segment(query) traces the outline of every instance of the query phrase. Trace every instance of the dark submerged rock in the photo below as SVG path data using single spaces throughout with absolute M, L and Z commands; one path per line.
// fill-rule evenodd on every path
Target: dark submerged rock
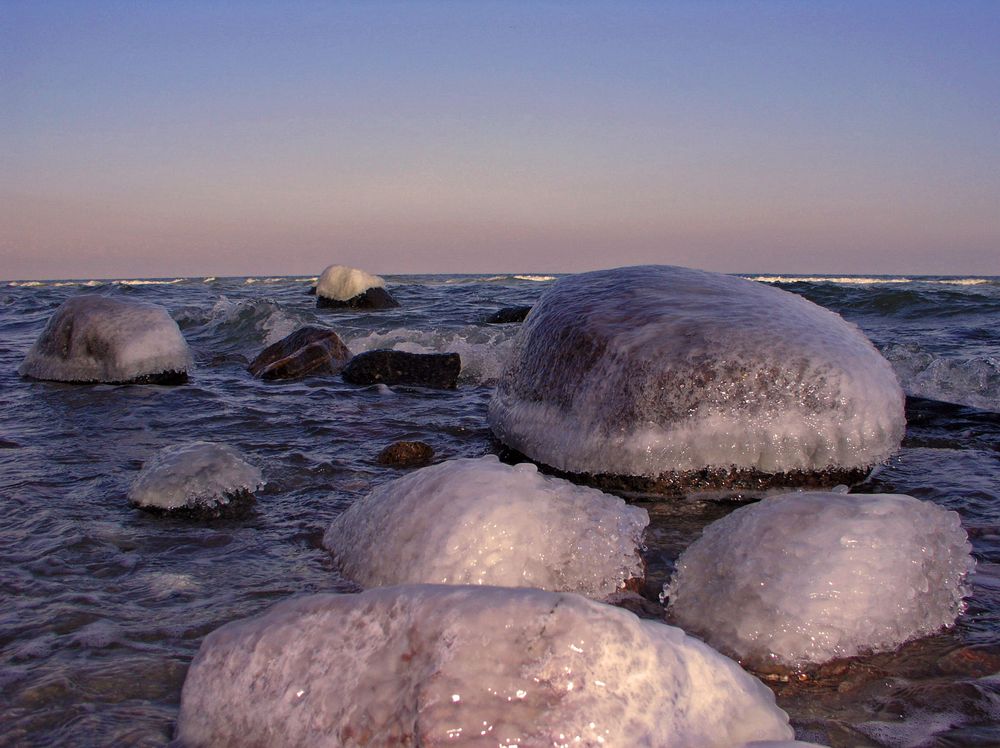
M 310 286 L 307 291 L 305 295 L 315 296 L 317 293 L 316 286 Z
M 416 467 L 428 464 L 435 454 L 433 448 L 424 442 L 416 441 L 400 441 L 391 444 L 381 451 L 377 458 L 379 464 L 395 467 Z
M 456 353 L 420 354 L 391 350 L 374 350 L 357 355 L 347 364 L 342 373 L 343 379 L 348 383 L 366 385 L 381 383 L 389 385 L 402 384 L 451 389 L 456 387 L 461 367 L 460 355 Z
M 342 309 L 361 309 L 376 310 L 400 307 L 399 303 L 384 287 L 373 287 L 347 300 L 339 300 L 317 295 L 317 308 Z
M 131 506 L 155 516 L 193 520 L 234 519 L 244 518 L 253 512 L 256 502 L 255 494 L 245 489 L 225 493 L 226 502 L 199 503 L 190 503 L 184 506 L 168 509 L 161 507 L 143 504 L 130 500 Z
M 531 306 L 516 306 L 512 307 L 505 307 L 500 309 L 488 317 L 485 321 L 490 324 L 501 324 L 518 323 L 523 322 L 530 312 L 532 308 Z
M 336 333 L 332 330 L 307 325 L 297 330 L 285 338 L 265 348 L 248 366 L 248 371 L 254 376 L 265 380 L 292 379 L 314 374 L 337 374 L 351 358 L 351 353 Z

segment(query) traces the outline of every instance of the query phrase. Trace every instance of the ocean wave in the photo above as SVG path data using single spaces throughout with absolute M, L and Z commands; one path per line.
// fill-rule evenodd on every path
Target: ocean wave
M 234 300 L 222 294 L 210 309 L 199 307 L 183 307 L 174 313 L 174 319 L 185 333 L 210 343 L 214 346 L 232 349 L 249 350 L 276 342 L 311 320 L 306 315 L 287 309 L 275 300 L 266 298 Z
M 556 276 L 546 275 L 515 275 L 513 279 L 536 282 L 545 282 L 555 280 Z
M 767 283 L 827 283 L 851 285 L 871 285 L 890 284 L 913 283 L 912 279 L 904 277 L 897 277 L 885 278 L 881 277 L 841 276 L 837 277 L 815 276 L 755 275 L 757 276 L 741 276 L 751 280 Z

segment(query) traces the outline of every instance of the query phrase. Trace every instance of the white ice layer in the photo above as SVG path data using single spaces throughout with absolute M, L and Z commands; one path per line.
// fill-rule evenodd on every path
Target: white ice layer
M 968 593 L 964 578 L 972 569 L 971 548 L 958 514 L 905 495 L 858 495 L 816 492 L 783 494 L 737 510 L 713 524 L 679 558 L 675 574 L 664 590 L 676 622 L 720 650 L 756 667 L 778 664 L 796 667 L 864 653 L 890 650 L 902 643 L 953 624 Z
M 317 295 L 339 301 L 346 301 L 374 287 L 384 287 L 386 282 L 381 278 L 361 270 L 339 265 L 331 265 L 326 268 L 319 277 L 316 288 Z
M 544 476 L 530 462 L 514 466 L 502 464 L 495 455 L 474 459 L 457 459 L 418 470 L 379 488 L 357 502 L 335 520 L 324 536 L 324 545 L 337 557 L 344 575 L 365 587 L 412 583 L 475 584 L 577 592 L 601 599 L 624 587 L 625 579 L 644 576 L 639 550 L 649 517 L 645 509 L 628 506 L 622 499 L 557 478 Z
M 193 365 L 190 350 L 176 323 L 162 306 L 93 295 L 80 295 L 67 300 L 56 311 L 20 366 L 19 374 L 39 379 L 72 382 L 126 382 L 140 377 L 168 372 L 186 372 Z
M 212 507 L 229 503 L 233 495 L 242 491 L 254 492 L 264 485 L 261 471 L 244 460 L 236 450 L 226 445 L 208 442 L 199 441 L 163 448 L 146 463 L 128 491 L 129 500 L 138 506 L 170 510 L 188 507 Z
M 420 585 L 375 589 L 356 595 L 321 594 L 284 601 L 259 617 L 226 625 L 207 636 L 185 679 L 177 735 L 184 746 L 231 745 L 308 746 L 617 746 L 728 747 L 754 740 L 793 738 L 785 713 L 775 706 L 772 692 L 729 660 L 672 626 L 641 620 L 629 612 L 570 594 L 524 589 Z
M 872 466 L 897 450 L 904 430 L 903 394 L 890 366 L 853 324 L 803 298 L 768 285 L 725 275 L 667 266 L 645 266 L 581 274 L 556 280 L 535 306 L 522 327 L 489 409 L 490 425 L 502 441 L 534 459 L 566 471 L 652 476 L 665 472 L 737 467 L 767 472 Z

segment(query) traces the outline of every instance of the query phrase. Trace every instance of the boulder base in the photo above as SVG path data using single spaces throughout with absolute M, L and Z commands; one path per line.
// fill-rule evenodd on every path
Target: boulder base
M 312 326 L 307 326 L 297 330 L 285 338 L 265 348 L 248 366 L 248 371 L 254 376 L 265 380 L 294 379 L 313 374 L 337 374 L 350 359 L 351 353 L 335 331 Z
M 383 287 L 372 287 L 361 293 L 346 300 L 340 300 L 317 295 L 317 308 L 340 309 L 375 310 L 400 307 L 399 302 Z
M 450 389 L 456 387 L 461 367 L 460 355 L 456 353 L 421 354 L 392 350 L 375 350 L 359 354 L 352 359 L 343 370 L 342 376 L 345 381 L 352 384 L 367 385 L 382 383 L 388 385 L 402 384 Z

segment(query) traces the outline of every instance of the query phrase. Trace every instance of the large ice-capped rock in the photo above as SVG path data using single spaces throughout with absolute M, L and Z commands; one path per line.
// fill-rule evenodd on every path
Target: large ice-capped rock
M 37 379 L 70 382 L 138 383 L 177 384 L 186 381 L 192 358 L 187 344 L 176 323 L 163 306 L 96 295 L 80 295 L 66 300 L 55 312 L 18 370 L 21 375 Z
M 317 307 L 364 309 L 381 309 L 399 307 L 398 303 L 385 288 L 385 282 L 381 277 L 370 274 L 362 270 L 340 265 L 332 265 L 327 267 L 319 277 L 316 285 Z
M 969 543 L 958 514 L 903 494 L 788 493 L 744 507 L 713 523 L 679 558 L 676 572 L 663 593 L 669 597 L 669 610 L 679 625 L 754 668 L 797 667 L 865 653 L 890 650 L 904 642 L 951 626 L 962 609 L 966 575 L 973 567 Z
M 245 513 L 254 502 L 253 493 L 264 485 L 261 471 L 249 463 L 231 446 L 211 442 L 198 441 L 163 448 L 150 460 L 146 462 L 128 491 L 128 498 L 134 506 L 151 512 L 191 516 L 202 518 L 233 517 Z
M 356 595 L 320 594 L 283 601 L 259 617 L 227 624 L 207 637 L 189 669 L 182 692 L 177 737 L 183 746 L 546 746 L 671 746 L 675 748 L 731 747 L 753 740 L 793 738 L 785 713 L 776 707 L 770 690 L 731 661 L 675 627 L 637 619 L 633 614 L 574 595 L 526 589 L 418 585 L 370 590 Z
M 336 518 L 324 536 L 324 544 L 338 559 L 344 575 L 365 587 L 412 583 L 474 584 L 572 591 L 602 599 L 623 588 L 627 580 L 645 576 L 639 550 L 649 517 L 645 509 L 627 506 L 622 499 L 557 478 L 542 476 L 530 462 L 514 466 L 502 464 L 494 455 L 475 459 L 456 459 L 419 470 L 376 489 Z
M 898 448 L 904 431 L 904 397 L 892 369 L 855 325 L 799 296 L 763 284 L 726 275 L 668 266 L 643 266 L 587 273 L 558 279 L 534 307 L 523 326 L 489 408 L 491 428 L 503 443 L 536 461 L 567 473 L 633 477 L 638 487 L 665 493 L 688 487 L 719 488 L 806 484 L 831 485 L 855 480 Z

